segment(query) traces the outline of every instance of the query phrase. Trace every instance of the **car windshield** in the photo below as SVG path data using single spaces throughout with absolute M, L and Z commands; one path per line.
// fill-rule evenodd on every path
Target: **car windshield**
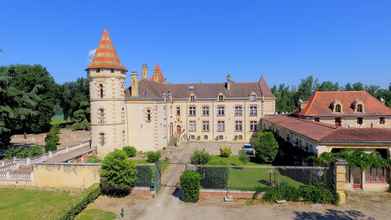
M 252 148 L 252 146 L 250 145 L 244 145 L 244 148 Z

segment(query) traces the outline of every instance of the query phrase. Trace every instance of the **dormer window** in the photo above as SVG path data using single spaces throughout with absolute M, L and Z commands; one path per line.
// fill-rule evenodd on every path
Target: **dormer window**
M 341 102 L 337 100 L 333 102 L 332 102 L 330 106 L 330 107 L 332 111 L 333 112 L 337 113 L 341 113 L 343 111 Z
M 196 97 L 194 96 L 196 95 L 190 95 L 190 102 L 195 102 Z
M 359 100 L 355 100 L 352 104 L 352 110 L 353 108 L 354 112 L 359 113 L 363 113 L 364 111 L 364 106 L 363 102 Z
M 342 112 L 342 109 L 341 104 L 336 104 L 335 106 L 335 110 L 333 111 L 338 112 Z
M 224 101 L 224 96 L 221 94 L 219 94 L 218 97 L 218 101 L 221 101 L 219 102 Z
M 253 91 L 253 94 L 252 92 L 249 99 L 251 99 L 249 100 L 253 102 L 256 101 L 256 95 Z
M 361 104 L 357 104 L 356 111 L 362 113 L 363 111 L 363 105 Z

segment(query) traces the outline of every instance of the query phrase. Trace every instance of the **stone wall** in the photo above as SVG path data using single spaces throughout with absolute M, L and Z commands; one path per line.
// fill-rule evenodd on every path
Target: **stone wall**
M 59 163 L 57 164 L 35 164 L 33 167 L 33 176 L 32 185 L 39 187 L 62 188 L 87 188 L 95 183 L 99 183 L 100 179 L 99 171 L 101 166 L 98 164 L 75 164 Z

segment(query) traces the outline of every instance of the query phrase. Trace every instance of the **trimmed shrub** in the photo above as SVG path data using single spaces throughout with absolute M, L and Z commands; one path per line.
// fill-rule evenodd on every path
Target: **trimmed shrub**
M 290 186 L 286 183 L 281 183 L 281 184 L 266 191 L 263 197 L 263 198 L 265 201 L 274 202 L 278 200 L 297 201 L 299 200 L 300 196 L 300 192 L 297 188 Z
M 212 189 L 224 189 L 227 187 L 228 183 L 229 168 L 224 166 L 205 166 L 201 167 L 198 167 L 198 173 L 200 173 L 202 177 L 201 181 L 201 185 L 203 188 Z
M 121 150 L 117 149 L 107 155 L 102 162 L 100 175 L 101 177 L 101 184 L 102 192 L 114 196 L 120 196 L 127 195 L 132 187 L 134 186 L 136 178 L 136 170 L 134 161 L 129 160 L 125 152 Z
M 128 157 L 135 157 L 137 152 L 135 148 L 135 147 L 130 146 L 127 146 L 123 147 L 124 152 L 126 153 Z
M 199 199 L 200 183 L 201 177 L 199 173 L 192 171 L 184 171 L 180 178 L 180 185 L 183 193 L 182 196 L 182 200 L 186 202 L 197 202 Z
M 87 207 L 88 204 L 92 202 L 100 195 L 101 191 L 99 185 L 100 184 L 95 184 L 91 186 L 85 191 L 83 192 L 82 193 L 79 199 L 72 205 L 70 209 L 65 211 L 65 213 L 58 219 L 65 220 L 73 220 L 83 209 Z
M 204 149 L 202 150 L 195 150 L 192 155 L 191 158 L 191 164 L 200 165 L 207 164 L 210 158 L 210 156 L 208 152 Z
M 55 151 L 57 150 L 57 146 L 59 143 L 59 136 L 60 128 L 56 125 L 54 126 L 52 126 L 47 135 L 45 138 L 45 148 L 46 152 L 51 151 Z
M 232 154 L 232 151 L 230 147 L 226 147 L 226 146 L 224 147 L 220 147 L 220 156 L 223 157 L 227 158 L 231 156 L 230 155 Z
M 335 203 L 337 199 L 336 200 L 336 195 L 326 188 L 322 186 L 314 185 L 304 185 L 299 188 L 300 194 L 303 200 L 305 201 L 309 201 L 315 203 Z
M 10 148 L 5 151 L 4 156 L 5 158 L 10 159 L 14 157 L 19 158 L 30 158 L 39 156 L 43 154 L 44 152 L 44 150 L 42 146 L 36 145 L 34 145 L 30 147 L 16 147 Z
M 246 152 L 242 150 L 240 150 L 239 153 L 239 159 L 243 164 L 247 164 L 250 160 L 250 159 Z
M 252 136 L 250 142 L 253 147 L 254 147 L 255 153 L 255 158 L 257 162 L 264 163 L 271 163 L 276 157 L 278 152 L 279 146 L 277 141 L 274 136 L 274 134 L 270 131 L 259 131 Z
M 150 151 L 146 153 L 147 158 L 146 161 L 150 163 L 154 163 L 158 161 L 159 161 L 161 156 L 160 151 Z

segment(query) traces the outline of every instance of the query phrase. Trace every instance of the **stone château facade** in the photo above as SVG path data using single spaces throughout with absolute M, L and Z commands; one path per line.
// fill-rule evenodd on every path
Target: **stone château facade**
M 187 141 L 214 141 L 247 142 L 256 129 L 262 116 L 275 114 L 275 99 L 263 77 L 256 82 L 244 83 L 233 82 L 228 75 L 224 83 L 204 83 L 172 84 L 166 81 L 160 67 L 156 66 L 151 77 L 148 76 L 148 67 L 143 65 L 140 78 L 134 70 L 130 73 L 131 87 L 126 90 L 125 83 L 127 70 L 121 63 L 107 31 L 104 31 L 100 42 L 92 61 L 87 68 L 90 85 L 92 146 L 97 147 L 98 155 L 102 156 L 115 149 L 127 145 L 131 145 L 142 151 L 157 150 L 171 143 Z

